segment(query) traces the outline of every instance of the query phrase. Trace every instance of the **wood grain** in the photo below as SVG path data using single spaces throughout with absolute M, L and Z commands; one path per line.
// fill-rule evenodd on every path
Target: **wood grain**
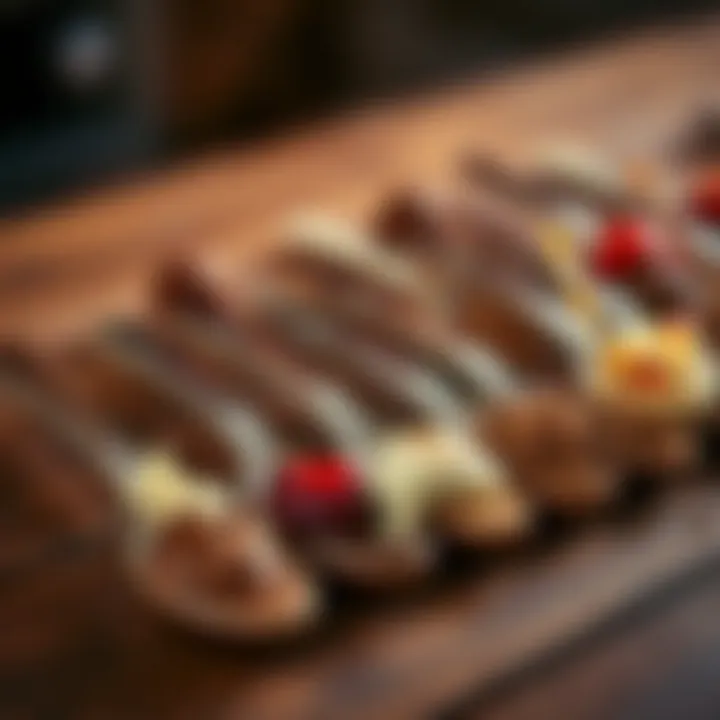
M 0 331 L 61 332 L 83 327 L 112 310 L 133 310 L 143 303 L 139 291 L 155 263 L 168 254 L 200 249 L 224 265 L 271 241 L 286 216 L 299 208 L 320 207 L 361 218 L 387 187 L 397 183 L 448 182 L 459 152 L 471 145 L 513 155 L 525 152 L 542 138 L 571 134 L 620 152 L 629 145 L 654 148 L 694 107 L 716 92 L 714 73 L 720 59 L 718 23 L 705 23 L 680 30 L 648 32 L 646 36 L 623 39 L 562 58 L 539 61 L 532 66 L 488 77 L 483 83 L 462 85 L 403 104 L 371 107 L 246 148 L 227 148 L 214 155 L 193 160 L 168 172 L 131 180 L 123 187 L 101 191 L 0 223 Z
M 490 577 L 462 588 L 458 596 L 388 618 L 368 621 L 357 648 L 347 657 L 345 648 L 321 670 L 305 659 L 298 669 L 302 684 L 294 671 L 288 673 L 273 688 L 292 687 L 296 689 L 278 714 L 276 694 L 259 688 L 246 691 L 234 708 L 250 717 L 292 717 L 293 710 L 303 709 L 300 717 L 336 717 L 344 702 L 343 717 L 420 717 L 430 709 L 443 710 L 469 687 L 478 692 L 533 661 L 542 661 L 543 654 L 605 622 L 646 596 L 701 566 L 716 566 L 720 560 L 720 534 L 715 519 L 720 511 L 720 493 L 714 487 L 688 489 L 665 499 L 650 515 L 623 526 L 614 524 L 590 532 L 554 553 L 511 564 Z M 338 685 L 346 696 L 336 695 Z
M 388 601 L 347 599 L 324 632 L 286 648 L 244 650 L 208 644 L 173 631 L 127 598 L 117 620 L 119 633 L 107 646 L 103 667 L 82 658 L 66 663 L 66 673 L 75 678 L 76 690 L 65 695 L 62 709 L 71 717 L 194 718 L 255 718 L 259 720 L 434 717 L 457 707 L 463 698 L 491 693 L 498 686 L 520 687 L 525 676 L 559 650 L 582 651 L 584 640 L 660 593 L 680 588 L 698 573 L 716 573 L 720 565 L 720 487 L 709 484 L 676 489 L 632 517 L 611 518 L 575 532 L 563 542 L 494 562 L 468 561 L 413 596 Z M 83 679 L 94 674 L 101 676 L 89 689 Z
M 0 223 L 0 333 L 66 334 L 87 328 L 111 312 L 142 312 L 144 286 L 157 262 L 168 254 L 200 251 L 219 264 L 239 268 L 256 251 L 262 251 L 287 213 L 304 206 L 323 206 L 360 219 L 386 187 L 399 182 L 449 182 L 457 152 L 473 144 L 513 155 L 528 151 L 542 137 L 571 133 L 621 153 L 630 146 L 655 150 L 691 109 L 714 92 L 720 59 L 720 20 L 681 29 L 653 32 L 541 62 L 400 105 L 372 108 L 248 148 L 231 148 L 173 169 Z M 720 565 L 720 490 L 710 484 L 673 492 L 644 516 L 590 527 L 561 547 L 495 563 L 445 580 L 402 603 L 352 602 L 321 635 L 285 652 L 245 652 L 211 646 L 173 633 L 139 608 L 118 583 L 116 602 L 88 649 L 54 660 L 64 672 L 25 678 L 22 683 L 0 674 L 0 717 L 41 716 L 90 718 L 284 718 L 421 718 L 497 681 L 563 643 L 567 643 L 664 586 L 681 583 L 690 571 Z M 25 590 L 37 606 L 44 590 L 35 585 Z

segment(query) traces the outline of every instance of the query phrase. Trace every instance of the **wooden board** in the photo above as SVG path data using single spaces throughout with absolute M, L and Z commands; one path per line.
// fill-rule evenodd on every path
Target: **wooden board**
M 516 684 L 559 651 L 577 651 L 602 628 L 667 591 L 681 589 L 702 574 L 720 570 L 720 487 L 711 483 L 674 489 L 633 512 L 568 531 L 568 535 L 524 554 L 491 561 L 465 559 L 460 567 L 408 598 L 340 601 L 340 611 L 320 634 L 284 648 L 245 650 L 208 644 L 170 629 L 130 602 L 119 616 L 126 622 L 109 655 L 106 675 L 98 680 L 95 662 L 74 669 L 78 692 L 68 704 L 81 717 L 112 710 L 118 717 L 295 719 L 420 718 L 452 711 L 470 697 L 480 698 L 500 685 Z M 87 675 L 95 679 L 92 688 L 81 680 Z
M 142 310 L 142 287 L 158 257 L 186 246 L 202 249 L 220 263 L 241 263 L 247 252 L 264 245 L 284 213 L 302 204 L 321 204 L 359 217 L 388 184 L 417 177 L 445 180 L 457 150 L 472 143 L 517 153 L 541 136 L 567 131 L 609 147 L 622 147 L 628 127 L 651 147 L 668 134 L 691 107 L 714 92 L 720 59 L 720 23 L 714 22 L 670 32 L 655 32 L 531 68 L 471 87 L 452 89 L 434 98 L 382 109 L 266 143 L 252 151 L 231 151 L 119 189 L 106 190 L 0 225 L 0 331 L 65 334 L 88 327 L 110 312 Z M 720 489 L 707 484 L 671 493 L 644 516 L 587 527 L 553 550 L 546 548 L 444 579 L 405 602 L 354 602 L 316 638 L 282 653 L 249 653 L 207 645 L 167 631 L 127 598 L 118 580 L 115 606 L 106 613 L 111 631 L 98 631 L 94 650 L 56 660 L 63 671 L 16 683 L 0 676 L 0 709 L 38 702 L 49 717 L 155 718 L 418 718 L 486 689 L 532 665 L 666 587 L 682 585 L 695 573 L 720 565 Z M 25 588 L 28 603 L 37 603 L 47 588 L 34 584 Z
M 533 663 L 541 662 L 548 653 L 607 622 L 638 602 L 706 567 L 720 567 L 720 490 L 711 487 L 693 489 L 667 497 L 646 518 L 599 527 L 571 541 L 557 552 L 518 561 L 458 590 L 458 594 L 406 610 L 401 608 L 385 617 L 369 620 L 350 649 L 341 641 L 342 654 L 317 662 L 304 660 L 271 683 L 252 684 L 234 708 L 243 717 L 291 717 L 302 708 L 299 717 L 420 717 L 430 709 L 450 708 L 471 688 L 476 694 Z M 285 695 L 284 707 L 277 708 L 278 694 Z
M 474 146 L 518 157 L 542 141 L 568 136 L 592 142 L 611 152 L 634 147 L 652 151 L 693 111 L 718 95 L 716 79 L 720 58 L 720 19 L 680 27 L 664 28 L 574 51 L 566 57 L 548 59 L 400 104 L 373 106 L 245 148 L 226 148 L 210 156 L 189 160 L 168 172 L 158 173 L 37 210 L 25 217 L 0 221 L 0 331 L 61 334 L 87 327 L 109 312 L 139 310 L 143 303 L 142 289 L 158 260 L 170 254 L 200 249 L 220 265 L 236 264 L 270 243 L 289 214 L 304 207 L 323 208 L 359 219 L 387 189 L 400 183 L 447 183 L 453 176 L 456 161 L 461 151 Z

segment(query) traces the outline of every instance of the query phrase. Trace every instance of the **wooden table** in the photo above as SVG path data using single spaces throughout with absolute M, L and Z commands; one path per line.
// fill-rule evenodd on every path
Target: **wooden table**
M 53 681 L 43 700 L 31 681 L 27 687 L 48 717 L 117 718 L 416 717 L 441 708 L 471 716 L 480 702 L 484 718 L 701 717 L 659 714 L 675 707 L 678 689 L 686 691 L 715 718 L 720 712 L 720 698 L 708 691 L 717 683 L 707 671 L 720 658 L 720 632 L 714 624 L 720 585 L 711 575 L 720 564 L 720 537 L 706 517 L 696 529 L 697 513 L 720 512 L 716 488 L 691 489 L 688 496 L 668 500 L 672 522 L 687 530 L 670 546 L 658 523 L 663 515 L 591 528 L 559 549 L 542 548 L 537 557 L 495 561 L 485 574 L 462 571 L 414 600 L 374 607 L 359 615 L 351 607 L 321 639 L 276 658 L 264 653 L 248 656 L 171 634 L 139 609 L 119 583 L 113 609 L 123 621 L 121 633 L 103 639 L 73 678 Z M 177 168 L 4 221 L 0 226 L 0 332 L 52 335 L 82 330 L 110 312 L 142 311 L 142 289 L 157 262 L 168 254 L 201 251 L 220 265 L 233 264 L 270 241 L 288 212 L 307 206 L 323 206 L 360 219 L 386 187 L 420 178 L 447 183 L 459 152 L 470 145 L 519 156 L 541 139 L 569 133 L 619 152 L 631 146 L 650 153 L 694 108 L 714 92 L 720 59 L 720 22 L 713 20 L 682 29 L 655 31 L 542 61 L 404 104 L 371 108 L 247 148 L 228 149 Z M 481 674 L 487 681 L 500 657 L 506 664 L 545 644 L 560 628 L 585 637 L 580 650 L 545 660 L 512 682 L 482 682 L 483 695 L 473 698 Z M 609 604 L 624 611 L 589 644 L 583 631 L 606 616 Z M 662 598 L 629 615 L 641 579 L 646 589 L 671 588 L 652 597 Z M 595 563 L 607 563 L 585 589 L 570 582 Z M 564 590 L 546 582 L 543 596 L 536 575 L 546 565 Z M 541 622 L 522 625 L 529 615 L 538 602 L 547 610 Z M 504 617 L 506 636 L 489 626 L 489 619 Z M 505 609 L 528 596 L 531 609 Z M 10 691 L 0 676 L 0 704 Z M 486 655 L 483 642 L 498 650 Z M 682 547 L 687 556 L 666 550 Z M 317 681 L 332 676 L 332 686 Z
M 657 31 L 538 61 L 526 68 L 496 73 L 479 82 L 449 88 L 430 97 L 397 104 L 373 106 L 245 148 L 227 149 L 186 163 L 170 172 L 129 179 L 126 184 L 31 212 L 29 216 L 0 223 L 0 329 L 60 331 L 87 324 L 110 310 L 136 308 L 141 301 L 138 291 L 157 258 L 190 246 L 201 246 L 223 263 L 269 240 L 292 211 L 316 206 L 355 216 L 363 214 L 387 187 L 422 179 L 442 183 L 450 177 L 459 152 L 468 147 L 484 147 L 517 156 L 542 139 L 570 134 L 615 149 L 630 145 L 651 148 L 692 109 L 715 91 L 719 48 L 717 22 L 705 22 L 683 30 Z

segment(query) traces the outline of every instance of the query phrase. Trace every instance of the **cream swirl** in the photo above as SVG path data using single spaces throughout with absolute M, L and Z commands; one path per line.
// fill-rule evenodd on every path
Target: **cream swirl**
M 370 491 L 377 501 L 381 512 L 381 535 L 393 538 L 414 538 L 422 535 L 425 523 L 435 503 L 449 497 L 468 496 L 481 499 L 486 495 L 503 489 L 507 482 L 504 468 L 490 451 L 473 442 L 469 436 L 459 431 L 434 428 L 415 428 L 396 431 L 379 438 L 371 459 L 369 481 Z

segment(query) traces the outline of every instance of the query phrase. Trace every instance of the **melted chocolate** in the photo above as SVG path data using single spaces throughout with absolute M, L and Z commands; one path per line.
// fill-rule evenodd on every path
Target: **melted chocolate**
M 71 537 L 80 542 L 95 543 L 112 531 L 117 517 L 117 505 L 108 480 L 99 473 L 93 462 L 25 409 L 14 406 L 12 422 L 0 423 L 0 458 L 2 507 L 0 517 L 0 581 L 13 579 L 24 570 L 58 559 Z

